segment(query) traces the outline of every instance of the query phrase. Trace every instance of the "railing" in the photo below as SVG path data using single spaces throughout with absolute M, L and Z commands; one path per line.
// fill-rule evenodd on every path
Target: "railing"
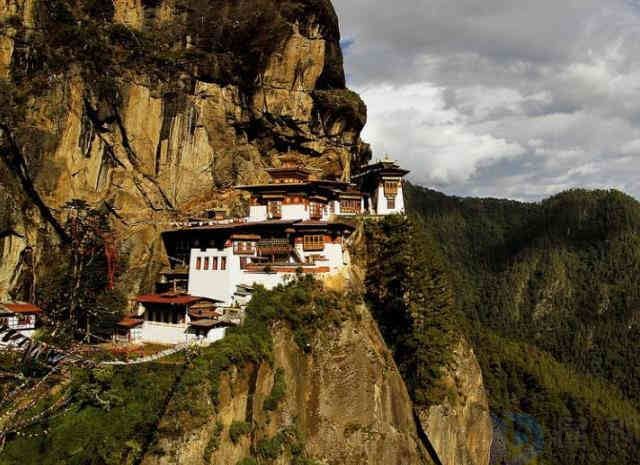
M 172 222 L 170 226 L 177 228 L 182 228 L 199 227 L 220 225 L 224 225 L 243 224 L 248 222 L 248 218 L 232 218 L 220 220 L 214 220 L 206 219 L 194 221 Z
M 291 242 L 287 239 L 269 239 L 260 241 L 256 244 L 256 248 L 259 255 L 273 255 L 286 254 L 290 253 L 293 248 Z

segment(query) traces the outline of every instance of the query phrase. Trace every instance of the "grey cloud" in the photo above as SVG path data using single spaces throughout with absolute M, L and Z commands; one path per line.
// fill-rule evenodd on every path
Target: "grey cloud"
M 638 197 L 640 193 L 640 138 L 640 34 L 639 0 L 571 0 L 559 2 L 555 0 L 454 0 L 371 2 L 360 0 L 334 0 L 346 42 L 345 61 L 351 86 L 362 93 L 369 107 L 370 121 L 364 133 L 377 152 L 388 151 L 414 169 L 413 180 L 452 193 L 536 199 L 572 186 L 623 188 Z

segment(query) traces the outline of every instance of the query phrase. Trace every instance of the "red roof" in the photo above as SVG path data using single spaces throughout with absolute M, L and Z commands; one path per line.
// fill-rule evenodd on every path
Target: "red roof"
M 116 324 L 119 326 L 127 328 L 132 328 L 141 325 L 144 321 L 140 319 L 137 319 L 129 317 L 125 317 L 120 321 Z
M 24 314 L 39 314 L 43 312 L 40 308 L 33 304 L 19 302 L 21 303 L 10 303 L 0 304 L 13 313 Z
M 138 296 L 136 300 L 141 303 L 172 304 L 170 305 L 187 305 L 203 300 L 203 298 L 189 295 L 185 294 L 168 294 L 150 294 Z

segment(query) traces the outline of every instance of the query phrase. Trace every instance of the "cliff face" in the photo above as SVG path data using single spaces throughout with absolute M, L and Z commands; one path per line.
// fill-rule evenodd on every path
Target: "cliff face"
M 10 212 L 11 223 L 0 229 L 0 298 L 15 290 L 32 266 L 20 258 L 27 247 L 34 247 L 36 270 L 45 243 L 60 241 L 56 223 L 65 222 L 64 204 L 73 198 L 110 211 L 119 249 L 127 254 L 125 281 L 129 293 L 148 285 L 161 263 L 161 246 L 156 239 L 171 219 L 221 205 L 239 212 L 244 205 L 231 188 L 235 183 L 249 183 L 266 178 L 264 169 L 278 163 L 276 156 L 291 151 L 299 154 L 309 166 L 319 168 L 324 176 L 349 177 L 351 165 L 367 161 L 368 149 L 358 138 L 366 118 L 366 109 L 358 96 L 345 89 L 337 20 L 329 2 L 244 0 L 239 2 L 163 1 L 37 2 L 0 1 L 0 75 L 8 79 L 3 81 L 4 103 L 10 104 L 0 115 L 3 154 L 0 210 Z
M 269 454 L 268 441 L 286 432 L 285 437 L 295 436 L 300 440 L 296 448 L 303 450 L 307 458 L 330 464 L 412 465 L 431 463 L 416 434 L 411 401 L 395 364 L 367 310 L 361 307 L 356 320 L 348 320 L 339 326 L 315 335 L 306 352 L 299 349 L 290 330 L 280 325 L 273 330 L 274 348 L 273 363 L 235 369 L 222 376 L 217 413 L 202 426 L 181 437 L 160 437 L 143 459 L 144 465 L 223 463 L 234 464 L 247 457 L 272 458 L 276 464 L 303 463 L 292 460 L 300 451 L 283 448 L 284 452 L 275 458 Z M 284 382 L 284 391 L 276 409 L 272 411 L 264 408 L 279 375 Z M 239 422 L 245 422 L 254 429 L 231 440 L 230 429 Z M 164 418 L 159 425 L 162 432 L 164 423 L 173 422 L 173 418 Z
M 366 108 L 358 96 L 345 88 L 337 20 L 329 0 L 78 0 L 0 0 L 0 296 L 33 300 L 46 261 L 64 240 L 65 204 L 76 198 L 108 213 L 118 249 L 125 262 L 118 284 L 129 294 L 149 290 L 165 259 L 159 236 L 172 220 L 223 205 L 240 214 L 245 202 L 231 187 L 267 179 L 265 169 L 278 164 L 278 156 L 291 151 L 325 176 L 347 179 L 353 167 L 367 161 L 371 153 L 358 137 L 366 119 Z M 417 437 L 410 398 L 401 377 L 368 312 L 363 309 L 361 319 L 316 336 L 310 353 L 299 350 L 286 328 L 276 330 L 274 365 L 244 366 L 222 376 L 218 415 L 183 438 L 164 436 L 145 454 L 144 464 L 235 463 L 282 433 L 300 432 L 307 455 L 330 464 L 421 464 L 430 462 Z M 484 465 L 487 445 L 481 381 L 472 354 L 460 348 L 460 365 L 449 376 L 459 394 L 454 401 L 422 412 L 421 421 L 445 464 Z M 283 370 L 287 390 L 277 410 L 269 412 L 262 407 L 274 386 L 277 369 Z M 235 421 L 259 426 L 253 433 L 231 440 L 228 430 Z M 289 463 L 292 459 L 285 454 L 275 463 Z
M 442 403 L 422 410 L 419 415 L 421 423 L 440 459 L 444 465 L 488 465 L 493 433 L 488 401 L 479 364 L 472 349 L 465 340 L 461 340 L 453 350 L 453 360 L 443 376 L 443 381 L 451 393 Z

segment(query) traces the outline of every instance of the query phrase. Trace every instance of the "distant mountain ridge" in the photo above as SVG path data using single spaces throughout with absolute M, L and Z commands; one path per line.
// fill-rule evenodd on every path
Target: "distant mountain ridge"
M 640 356 L 634 348 L 640 332 L 640 202 L 619 191 L 570 190 L 538 203 L 523 203 L 509 200 L 458 198 L 410 185 L 407 190 L 408 206 L 412 214 L 434 241 L 447 262 L 457 305 L 472 336 L 475 351 L 481 363 L 493 414 L 504 420 L 514 413 L 530 415 L 549 439 L 561 434 L 576 440 L 546 442 L 536 454 L 542 463 L 627 463 L 640 448 L 638 407 L 640 403 Z M 611 448 L 612 439 L 626 446 Z M 494 449 L 494 463 L 501 463 L 498 458 Z M 519 463 L 507 458 L 504 463 Z

